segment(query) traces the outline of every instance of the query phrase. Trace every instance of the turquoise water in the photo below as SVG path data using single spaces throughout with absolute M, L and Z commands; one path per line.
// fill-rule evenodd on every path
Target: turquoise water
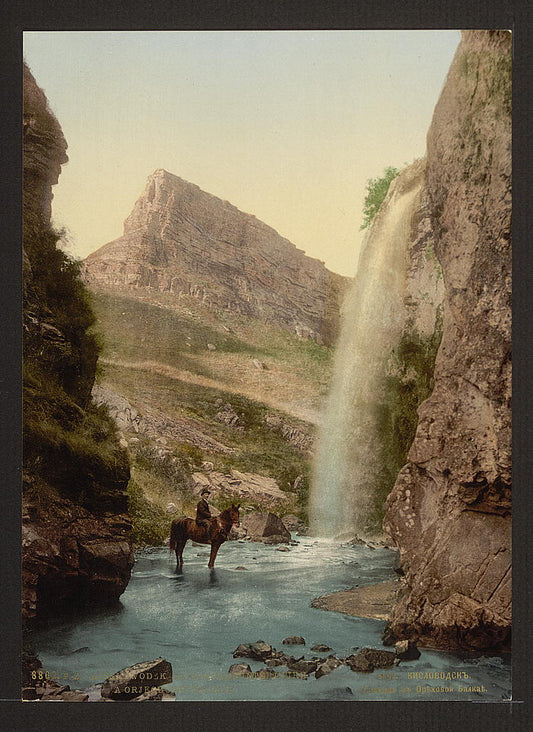
M 176 693 L 176 700 L 396 700 L 403 699 L 496 701 L 510 696 L 510 659 L 506 656 L 463 658 L 450 654 L 423 650 L 420 659 L 368 674 L 353 672 L 344 665 L 322 678 L 241 679 L 227 674 L 232 663 L 246 662 L 255 672 L 265 665 L 248 659 L 232 659 L 232 653 L 239 644 L 262 640 L 294 656 L 329 655 L 310 652 L 311 645 L 324 642 L 339 657 L 351 654 L 354 647 L 372 646 L 382 649 L 381 634 L 386 623 L 310 608 L 311 600 L 325 593 L 392 579 L 394 552 L 383 549 L 372 550 L 363 546 L 344 546 L 328 541 L 296 536 L 300 543 L 288 552 L 279 552 L 275 546 L 252 543 L 229 542 L 222 546 L 213 571 L 207 570 L 208 550 L 204 547 L 185 546 L 183 575 L 176 574 L 174 557 L 169 558 L 168 549 L 155 548 L 138 552 L 131 580 L 118 607 L 85 617 L 51 622 L 33 632 L 34 646 L 46 670 L 74 688 L 87 688 L 125 667 L 161 656 L 172 664 L 174 681 L 164 687 Z M 465 672 L 469 679 L 458 681 L 408 679 L 408 673 Z M 305 637 L 306 646 L 282 646 L 282 640 L 291 634 Z M 486 691 L 462 692 L 458 687 L 483 687 Z M 437 692 L 430 689 L 453 686 L 453 691 Z M 284 667 L 276 668 L 282 674 L 288 670 Z

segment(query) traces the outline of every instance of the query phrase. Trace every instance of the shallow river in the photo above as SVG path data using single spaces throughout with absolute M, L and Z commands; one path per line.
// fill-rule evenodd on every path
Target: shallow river
M 158 548 L 138 552 L 131 580 L 117 608 L 84 618 L 48 624 L 33 632 L 35 648 L 46 670 L 74 688 L 87 688 L 125 667 L 161 656 L 172 664 L 174 681 L 163 688 L 176 692 L 176 700 L 401 700 L 500 700 L 510 695 L 510 657 L 467 658 L 423 649 L 420 659 L 369 674 L 352 672 L 346 665 L 321 678 L 242 679 L 227 675 L 231 663 L 248 662 L 254 671 L 264 667 L 263 663 L 231 657 L 238 644 L 262 640 L 296 657 L 326 655 L 311 652 L 310 647 L 318 642 L 330 646 L 338 657 L 349 655 L 355 647 L 371 646 L 380 648 L 384 621 L 352 617 L 309 607 L 312 599 L 324 593 L 391 579 L 395 576 L 391 567 L 394 554 L 388 550 L 345 546 L 298 536 L 299 545 L 280 553 L 275 546 L 230 541 L 222 546 L 213 572 L 207 569 L 208 552 L 206 547 L 185 546 L 183 575 L 176 574 L 174 557 L 169 558 L 168 549 Z M 468 680 L 424 680 L 408 678 L 408 672 L 466 672 Z M 282 646 L 282 639 L 293 634 L 305 637 L 306 646 Z M 459 691 L 468 686 L 481 687 L 482 691 Z M 453 691 L 432 691 L 436 688 L 451 687 Z M 288 669 L 279 666 L 276 670 L 282 674 Z

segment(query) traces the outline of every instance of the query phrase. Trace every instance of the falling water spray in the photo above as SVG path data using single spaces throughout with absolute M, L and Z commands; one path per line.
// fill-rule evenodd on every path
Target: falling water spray
M 373 509 L 375 490 L 382 470 L 379 428 L 379 411 L 385 397 L 384 389 L 388 363 L 399 340 L 406 320 L 405 308 L 407 256 L 413 214 L 418 204 L 422 183 L 422 164 L 418 162 L 401 172 L 392 183 L 386 198 L 363 242 L 355 278 L 343 305 L 341 331 L 335 357 L 332 384 L 320 430 L 313 472 L 310 503 L 311 532 L 317 536 L 345 538 L 355 535 L 369 537 L 369 521 Z

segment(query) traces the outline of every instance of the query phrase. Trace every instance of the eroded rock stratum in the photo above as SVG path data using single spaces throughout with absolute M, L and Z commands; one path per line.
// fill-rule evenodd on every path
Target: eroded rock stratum
M 326 345 L 334 341 L 338 330 L 340 300 L 348 279 L 331 272 L 320 261 L 307 256 L 265 223 L 163 169 L 158 169 L 149 177 L 147 185 L 124 224 L 124 236 L 104 245 L 85 259 L 85 279 L 91 286 L 126 287 L 133 291 L 147 288 L 196 297 L 211 306 L 281 326 L 303 337 L 310 337 Z
M 465 31 L 435 111 L 429 132 L 426 183 L 429 200 L 435 252 L 443 273 L 444 291 L 443 335 L 436 360 L 434 391 L 419 409 L 419 424 L 407 460 L 387 501 L 385 526 L 399 547 L 406 582 L 390 618 L 389 630 L 399 638 L 417 638 L 431 646 L 467 648 L 506 648 L 510 642 L 511 606 L 511 187 L 511 35 L 504 31 Z

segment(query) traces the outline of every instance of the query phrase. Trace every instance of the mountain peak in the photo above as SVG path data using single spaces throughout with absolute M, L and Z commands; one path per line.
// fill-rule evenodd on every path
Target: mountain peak
M 150 288 L 199 298 L 213 307 L 227 309 L 252 318 L 279 325 L 304 337 L 309 337 L 330 344 L 337 333 L 340 299 L 347 279 L 328 271 L 323 263 L 306 255 L 262 221 L 160 167 L 149 176 L 146 187 L 124 224 L 124 236 L 103 246 L 85 260 L 84 271 L 87 282 L 106 287 Z

